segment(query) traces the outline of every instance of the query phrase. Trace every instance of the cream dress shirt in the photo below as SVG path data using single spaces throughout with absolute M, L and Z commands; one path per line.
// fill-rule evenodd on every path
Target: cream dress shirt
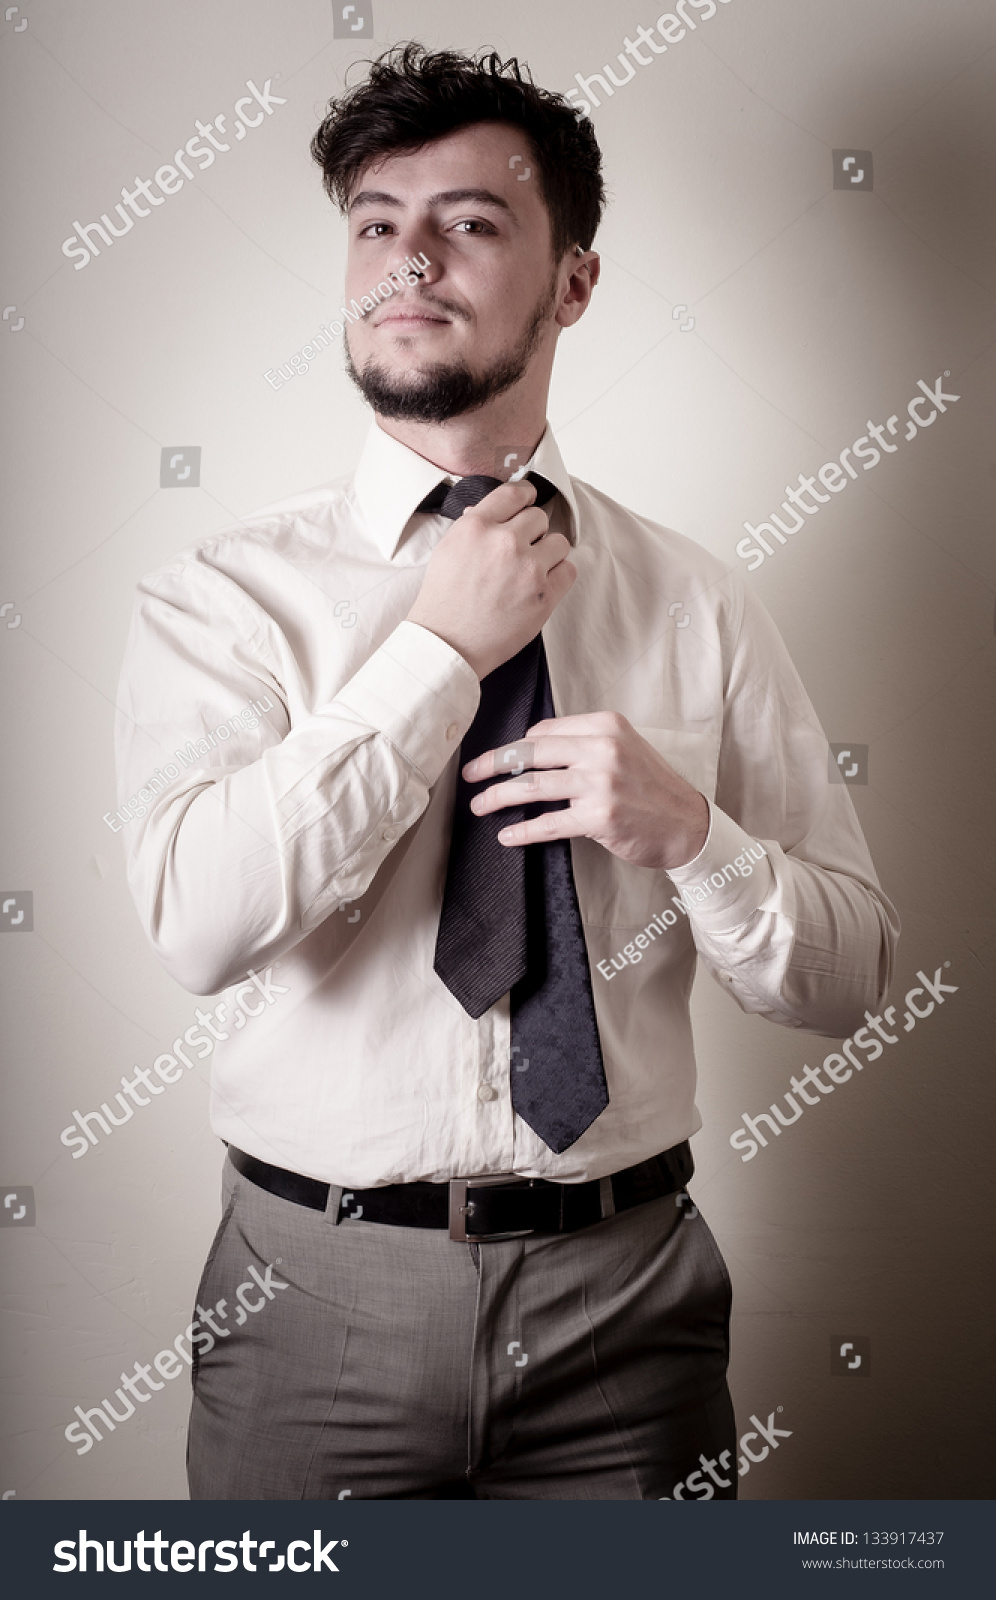
M 670 873 L 626 864 L 587 838 L 570 842 L 611 1103 L 572 1148 L 556 1156 L 511 1109 L 509 996 L 473 1021 L 433 972 L 460 743 L 479 706 L 479 680 L 461 655 L 425 628 L 406 620 L 432 551 L 451 523 L 414 507 L 445 474 L 373 424 L 355 474 L 283 501 L 187 549 L 139 584 L 120 687 L 116 737 L 121 808 L 108 822 L 125 842 L 130 883 L 143 926 L 167 972 L 195 995 L 233 989 L 232 1025 L 214 1051 L 211 1119 L 216 1134 L 262 1160 L 348 1188 L 506 1171 L 573 1182 L 605 1176 L 675 1144 L 700 1128 L 688 1000 L 698 957 L 742 1010 L 831 1037 L 845 1037 L 887 992 L 899 922 L 879 884 L 846 785 L 828 781 L 828 743 L 775 627 L 739 576 L 692 541 L 636 515 L 567 473 L 549 428 L 529 464 L 557 486 L 551 522 L 570 538 L 579 578 L 543 628 L 557 715 L 616 709 L 710 802 L 710 833 L 698 857 Z M 275 997 L 246 1028 L 234 999 L 251 968 Z

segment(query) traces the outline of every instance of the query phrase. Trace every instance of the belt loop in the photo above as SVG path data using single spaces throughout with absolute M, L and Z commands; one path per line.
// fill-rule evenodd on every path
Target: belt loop
M 326 1219 L 332 1226 L 337 1226 L 339 1222 L 339 1211 L 343 1190 L 341 1186 L 329 1184 L 329 1194 L 325 1212 Z
M 599 1179 L 601 1215 L 603 1220 L 608 1217 L 614 1215 L 616 1210 L 611 1176 L 604 1176 Z

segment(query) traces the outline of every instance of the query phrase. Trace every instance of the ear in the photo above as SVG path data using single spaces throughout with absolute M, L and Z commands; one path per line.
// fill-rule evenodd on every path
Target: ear
M 595 251 L 582 251 L 580 246 L 576 246 L 565 255 L 561 270 L 566 273 L 565 287 L 557 308 L 556 321 L 562 327 L 573 326 L 586 311 L 594 288 L 600 277 L 600 258 Z

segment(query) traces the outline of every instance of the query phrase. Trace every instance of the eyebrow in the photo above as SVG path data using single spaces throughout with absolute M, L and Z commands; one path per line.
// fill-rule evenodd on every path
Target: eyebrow
M 469 202 L 494 207 L 513 215 L 512 207 L 500 196 L 484 188 L 461 188 L 436 193 L 428 197 L 425 203 L 430 207 Z M 366 189 L 355 195 L 349 205 L 349 213 L 358 207 L 375 206 L 404 209 L 405 202 L 388 192 Z

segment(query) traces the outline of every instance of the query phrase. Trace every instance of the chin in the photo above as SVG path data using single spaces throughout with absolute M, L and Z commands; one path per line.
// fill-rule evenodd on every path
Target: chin
M 438 368 L 438 363 L 427 358 L 400 352 L 393 357 L 381 358 L 377 361 L 378 373 L 387 382 L 397 384 L 427 384 L 432 381 Z
M 382 331 L 380 345 L 369 352 L 370 358 L 390 364 L 392 352 L 409 352 L 421 349 L 432 348 L 432 359 L 452 361 L 463 359 L 463 350 L 439 339 L 439 335 L 445 330 L 427 329 L 405 330 L 393 327 Z

